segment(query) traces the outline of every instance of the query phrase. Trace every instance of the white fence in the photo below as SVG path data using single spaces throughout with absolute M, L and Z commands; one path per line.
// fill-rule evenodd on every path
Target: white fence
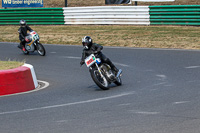
M 150 25 L 150 23 L 149 16 L 150 18 L 149 11 L 149 7 L 147 6 L 95 6 L 91 7 L 67 7 L 63 8 L 64 12 L 65 24 L 117 24 L 144 25 Z

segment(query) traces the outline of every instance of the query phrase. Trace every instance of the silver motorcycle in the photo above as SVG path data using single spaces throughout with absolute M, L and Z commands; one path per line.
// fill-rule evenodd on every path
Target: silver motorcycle
M 22 52 L 26 55 L 30 53 L 28 52 L 32 52 L 36 51 L 40 54 L 38 55 L 45 56 L 46 52 L 44 47 L 39 41 L 40 37 L 39 36 L 35 31 L 31 31 L 25 38 L 26 41 L 25 46 L 26 47 L 22 48 Z

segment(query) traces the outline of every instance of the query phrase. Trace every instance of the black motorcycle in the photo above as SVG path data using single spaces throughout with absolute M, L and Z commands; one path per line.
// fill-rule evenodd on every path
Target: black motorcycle
M 102 63 L 100 58 L 96 58 L 94 54 L 92 54 L 86 58 L 85 61 L 86 66 L 89 68 L 90 73 L 93 80 L 97 85 L 98 86 L 102 89 L 104 90 L 108 90 L 109 88 L 109 84 L 114 83 L 118 86 L 122 85 L 121 75 L 122 71 L 121 68 L 117 74 L 113 74 L 115 73 L 112 71 L 110 66 L 106 63 Z

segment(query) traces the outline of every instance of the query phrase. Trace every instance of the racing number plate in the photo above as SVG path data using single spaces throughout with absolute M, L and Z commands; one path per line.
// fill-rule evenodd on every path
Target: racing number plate
M 37 34 L 36 33 L 33 37 L 34 41 L 35 40 L 39 39 L 39 35 Z
M 89 67 L 96 62 L 96 59 L 94 55 L 92 53 L 90 56 L 85 59 L 85 63 L 87 66 L 88 67 Z
M 35 40 L 39 39 L 39 35 L 34 31 L 30 32 L 30 33 L 32 36 L 33 40 Z

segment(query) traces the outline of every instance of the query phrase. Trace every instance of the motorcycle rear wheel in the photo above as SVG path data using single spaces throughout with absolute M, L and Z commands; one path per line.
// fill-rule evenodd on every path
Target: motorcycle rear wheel
M 116 81 L 114 82 L 117 86 L 121 86 L 122 85 L 122 81 L 120 76 L 118 77 L 116 77 Z
M 46 52 L 44 46 L 40 43 L 38 43 L 37 46 L 37 51 L 41 56 L 45 56 Z
M 90 71 L 91 75 L 91 76 L 93 80 L 96 84 L 98 86 L 103 90 L 107 90 L 110 88 L 108 86 L 109 84 L 105 77 L 104 76 L 102 77 L 97 69 L 93 69 Z

